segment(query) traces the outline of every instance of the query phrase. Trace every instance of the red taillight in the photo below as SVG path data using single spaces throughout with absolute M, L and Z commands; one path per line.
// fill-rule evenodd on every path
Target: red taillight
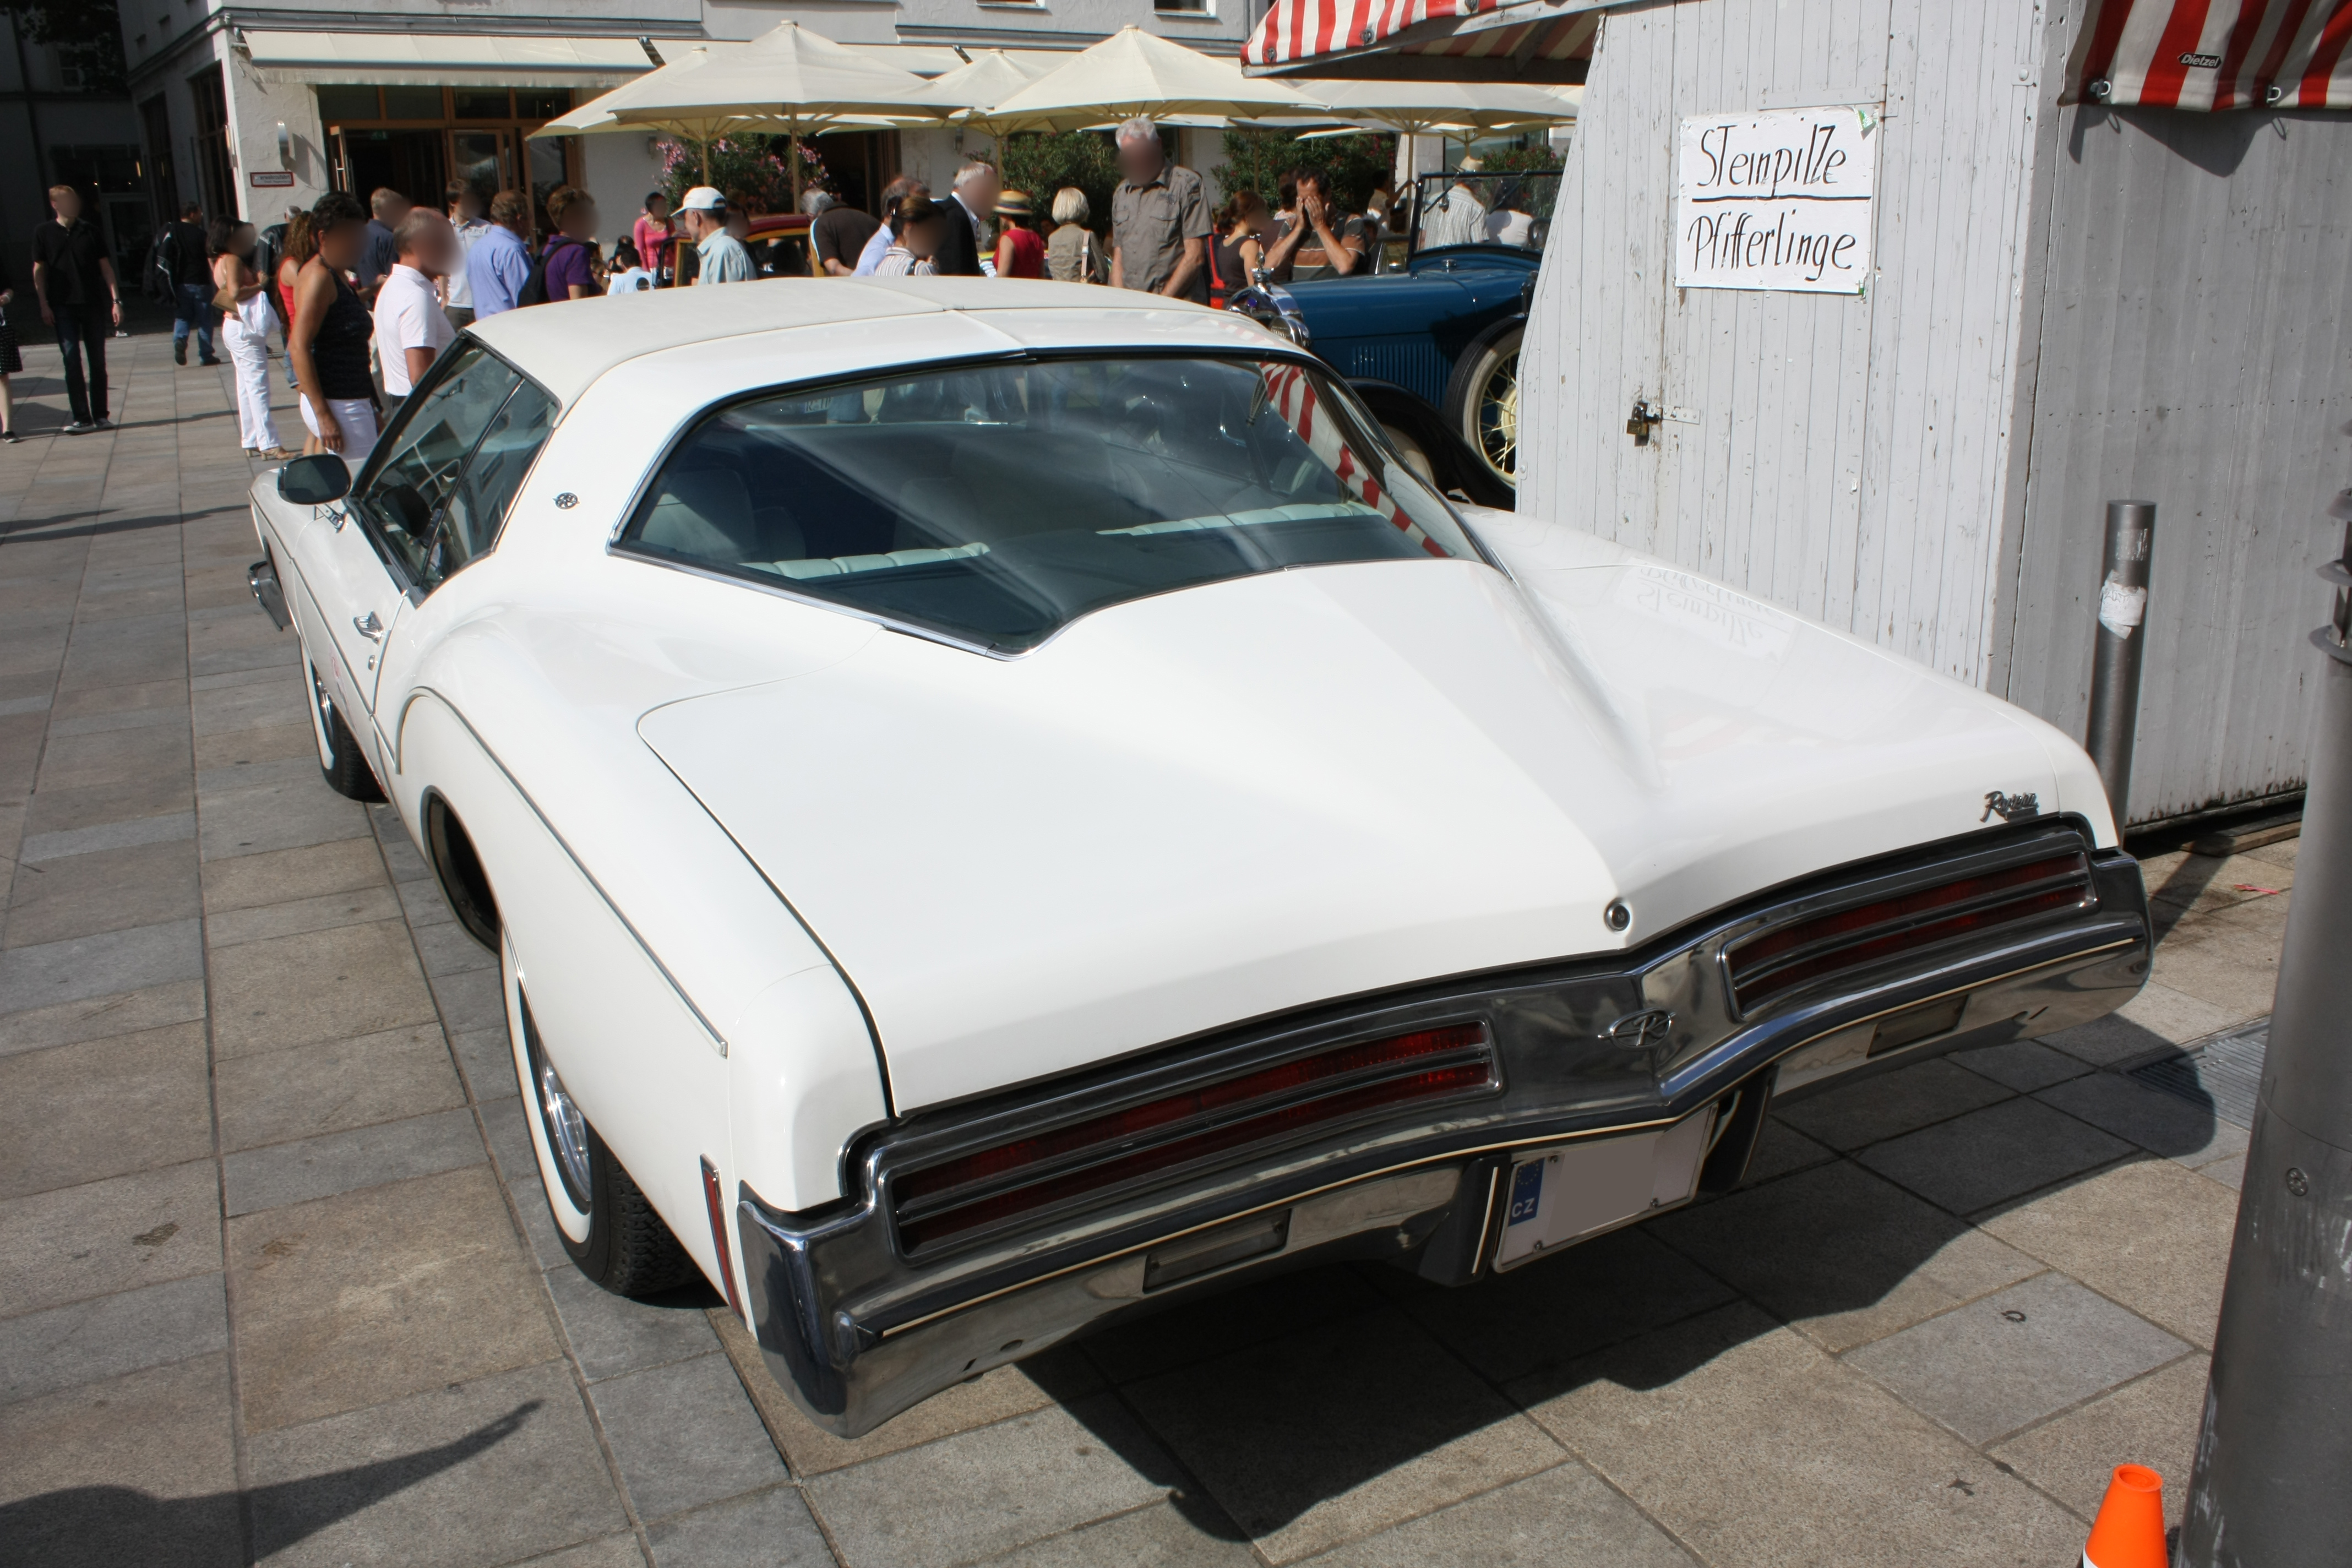
M 725 1216 L 725 1207 L 719 1174 L 709 1159 L 702 1158 L 700 1166 L 708 1212 L 715 1251 L 728 1304 L 739 1318 L 742 1316 Z
M 1470 1024 L 1418 1031 L 1300 1058 L 950 1160 L 895 1179 L 892 1193 L 903 1242 L 911 1250 L 989 1223 L 1192 1161 L 1397 1103 L 1472 1090 L 1494 1082 L 1491 1051 L 1484 1025 Z M 1055 1166 L 1057 1173 L 935 1206 L 923 1200 L 1040 1166 Z M 1433 1058 L 1475 1051 L 1474 1059 L 1413 1069 Z M 1256 1109 L 1305 1090 L 1307 1098 Z M 1315 1086 L 1327 1083 L 1330 1091 L 1314 1094 Z
M 1777 927 L 1733 946 L 1726 957 L 1738 1004 L 1744 1010 L 1811 980 L 1923 947 L 1948 938 L 2081 905 L 2089 896 L 2088 865 L 2080 854 L 2069 852 Z M 1972 902 L 1979 906 L 1935 918 L 1936 911 Z M 1996 896 L 2017 889 L 2015 898 Z

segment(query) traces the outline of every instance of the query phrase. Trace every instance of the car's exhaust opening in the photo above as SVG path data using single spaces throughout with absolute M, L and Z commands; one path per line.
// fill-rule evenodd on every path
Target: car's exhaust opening
M 1249 1259 L 1281 1252 L 1286 1244 L 1291 1211 L 1285 1209 L 1273 1214 L 1257 1215 L 1172 1242 L 1152 1251 L 1146 1258 L 1142 1289 L 1148 1294 Z

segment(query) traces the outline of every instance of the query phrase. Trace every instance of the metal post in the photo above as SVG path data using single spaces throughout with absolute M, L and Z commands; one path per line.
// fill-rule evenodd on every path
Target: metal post
M 2352 1475 L 2352 965 L 2344 955 L 2352 927 L 2352 491 L 2344 492 L 2331 510 L 2346 522 L 2344 557 L 2319 569 L 2336 587 L 2332 625 L 2312 635 L 2326 657 L 2293 905 L 2288 918 L 2271 1030 L 2182 1535 L 2180 1562 L 2188 1568 L 2243 1568 L 2347 1563 L 2345 1481 Z
M 2107 503 L 2105 538 L 2085 747 L 2102 779 L 2119 832 L 2126 817 L 2145 637 L 2137 635 L 2145 619 L 2155 505 L 2150 501 L 2112 500 Z

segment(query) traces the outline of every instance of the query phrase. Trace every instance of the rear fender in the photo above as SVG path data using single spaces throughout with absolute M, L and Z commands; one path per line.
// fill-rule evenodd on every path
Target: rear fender
M 709 1279 L 721 1278 L 705 1210 L 699 1158 L 724 1159 L 730 1150 L 724 1044 L 707 1028 L 626 922 L 464 720 L 436 692 L 418 693 L 403 718 L 402 775 L 412 789 L 423 780 L 464 826 L 495 899 L 541 1036 L 582 1110 Z M 510 1027 L 515 996 L 505 996 Z

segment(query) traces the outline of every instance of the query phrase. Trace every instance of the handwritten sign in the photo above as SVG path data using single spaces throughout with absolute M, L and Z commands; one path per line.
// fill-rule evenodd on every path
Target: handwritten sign
M 1870 276 L 1878 126 L 1868 110 L 1843 107 L 1684 118 L 1681 123 L 1675 203 L 1675 283 L 1682 287 L 1861 293 Z

